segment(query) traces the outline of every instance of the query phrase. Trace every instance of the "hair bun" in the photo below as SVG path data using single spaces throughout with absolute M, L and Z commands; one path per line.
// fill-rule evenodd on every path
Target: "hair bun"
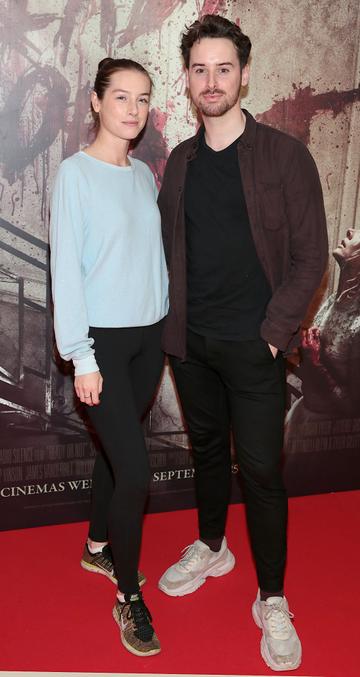
M 114 60 L 114 59 L 110 57 L 106 57 L 99 62 L 98 67 L 98 71 L 111 64 Z

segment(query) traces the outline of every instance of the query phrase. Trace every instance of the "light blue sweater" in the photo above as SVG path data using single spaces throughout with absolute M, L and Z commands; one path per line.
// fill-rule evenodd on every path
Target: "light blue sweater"
M 151 325 L 164 317 L 168 309 L 168 280 L 161 236 L 160 216 L 156 202 L 157 190 L 153 176 L 147 165 L 129 156 L 130 167 L 121 167 L 96 159 L 81 151 L 62 162 L 56 178 L 52 198 L 50 229 L 51 265 L 55 333 L 59 354 L 66 360 L 73 359 L 76 375 L 97 371 L 96 346 L 88 335 L 89 327 L 131 327 Z

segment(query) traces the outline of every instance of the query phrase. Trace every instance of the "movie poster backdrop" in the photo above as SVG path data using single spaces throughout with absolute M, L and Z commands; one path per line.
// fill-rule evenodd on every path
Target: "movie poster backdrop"
M 99 60 L 107 56 L 133 58 L 146 65 L 155 83 L 146 133 L 132 152 L 149 165 L 159 186 L 169 152 L 179 142 L 195 132 L 198 120 L 189 102 L 178 46 L 182 28 L 204 13 L 219 13 L 240 24 L 253 42 L 250 85 L 243 93 L 243 104 L 258 120 L 294 135 L 308 146 L 318 165 L 324 193 L 331 251 L 329 272 L 308 316 L 301 354 L 293 354 L 288 366 L 288 409 L 285 427 L 285 476 L 290 495 L 359 488 L 360 462 L 360 233 L 359 185 L 360 142 L 359 49 L 360 10 L 358 0 L 309 0 L 265 3 L 259 0 L 46 0 L 2 0 L 0 7 L 0 429 L 0 530 L 87 519 L 92 470 L 98 442 L 84 421 L 82 410 L 74 396 L 72 368 L 60 360 L 54 345 L 49 278 L 48 222 L 50 193 L 60 161 L 90 143 L 92 120 L 89 109 L 89 96 Z M 193 469 L 190 449 L 170 372 L 166 366 L 155 402 L 144 424 L 152 471 L 148 511 L 159 511 L 194 506 Z M 336 247 L 352 228 L 351 270 L 344 266 L 344 247 Z M 233 500 L 241 500 L 238 466 L 234 463 Z

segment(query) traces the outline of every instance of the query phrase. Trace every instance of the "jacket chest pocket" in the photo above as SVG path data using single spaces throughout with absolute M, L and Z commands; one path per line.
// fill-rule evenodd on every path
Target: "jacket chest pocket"
M 284 199 L 283 188 L 281 184 L 259 184 L 257 193 L 259 202 L 262 224 L 266 229 L 275 230 L 285 227 L 287 223 L 287 219 Z

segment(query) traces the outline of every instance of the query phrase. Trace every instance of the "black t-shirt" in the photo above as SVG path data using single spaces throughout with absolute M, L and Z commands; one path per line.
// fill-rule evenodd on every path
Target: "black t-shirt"
M 188 327 L 199 334 L 227 340 L 251 340 L 259 337 L 259 331 L 271 293 L 271 289 L 258 259 L 251 232 L 241 179 L 237 149 L 238 139 L 222 151 L 215 151 L 208 147 L 203 134 L 200 140 L 197 155 L 188 165 L 185 189 L 185 218 L 186 222 Z

